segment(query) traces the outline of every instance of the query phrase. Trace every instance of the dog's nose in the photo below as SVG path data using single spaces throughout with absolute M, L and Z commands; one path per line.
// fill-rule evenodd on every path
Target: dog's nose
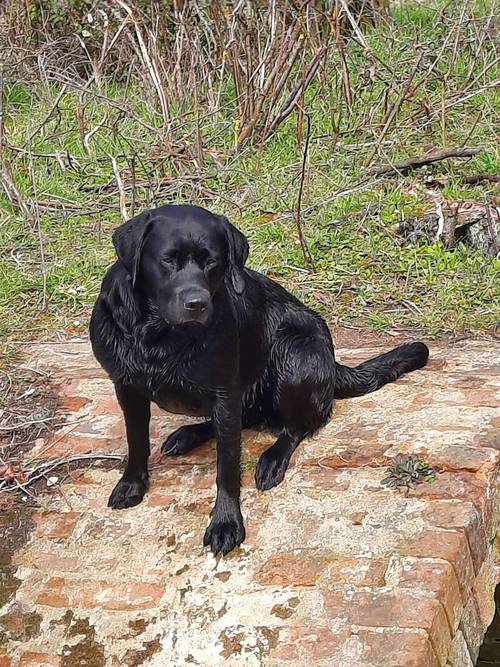
M 194 314 L 198 314 L 204 312 L 207 306 L 207 302 L 205 299 L 198 297 L 189 299 L 184 302 L 184 308 Z

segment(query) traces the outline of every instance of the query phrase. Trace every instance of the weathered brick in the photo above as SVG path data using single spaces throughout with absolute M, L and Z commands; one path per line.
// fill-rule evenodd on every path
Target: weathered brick
M 110 587 L 104 582 L 100 582 L 100 591 L 97 593 L 94 605 L 103 609 L 116 611 L 123 610 L 140 610 L 153 608 L 157 607 L 166 589 L 162 585 L 147 583 L 123 583 Z M 76 601 L 78 604 L 78 597 Z
M 155 489 L 149 492 L 146 496 L 146 504 L 151 507 L 163 507 L 168 508 L 177 498 L 171 494 L 159 492 Z
M 330 660 L 332 665 L 336 664 L 335 659 L 351 633 L 346 629 L 336 632 L 326 627 L 296 626 L 288 626 L 281 631 L 278 646 L 272 651 L 272 657 L 281 661 L 291 661 L 295 664 L 306 665 L 313 665 L 325 659 Z
M 11 667 L 11 660 L 8 656 L 0 654 L 0 667 Z
M 375 591 L 368 593 L 359 591 L 346 593 L 332 592 L 325 593 L 325 608 L 330 618 L 346 619 L 351 625 L 362 626 L 393 628 L 421 628 L 427 632 L 434 650 L 441 664 L 445 663 L 451 638 L 445 613 L 440 603 L 435 599 L 430 597 L 413 595 L 405 591 L 396 590 L 392 592 L 385 592 Z
M 324 497 L 324 491 L 335 493 L 339 493 L 348 489 L 350 485 L 350 481 L 346 476 L 344 470 L 339 469 L 337 470 L 319 465 L 311 460 L 307 460 L 302 463 L 301 472 L 301 492 L 309 497 L 314 498 L 321 496 Z
M 407 564 L 403 569 L 399 578 L 398 586 L 405 588 L 410 588 L 434 595 L 444 608 L 449 623 L 451 635 L 455 633 L 458 627 L 462 610 L 462 601 L 459 585 L 452 564 L 442 561 L 426 561 L 420 559 Z
M 42 512 L 37 515 L 37 536 L 44 537 L 62 539 L 68 539 L 72 534 L 81 515 L 76 512 L 71 511 L 67 512 Z
M 426 530 L 409 542 L 398 547 L 397 552 L 401 555 L 405 555 L 423 558 L 438 558 L 448 561 L 453 567 L 460 585 L 463 604 L 467 602 L 474 579 L 474 569 L 466 535 L 462 532 L 450 530 Z
M 305 587 L 314 586 L 321 574 L 325 571 L 328 566 L 330 558 L 314 554 L 302 553 L 296 554 L 285 554 L 273 555 L 262 565 L 253 578 L 258 584 L 266 586 L 303 586 Z
M 426 635 L 413 632 L 395 632 L 389 631 L 377 632 L 361 630 L 358 633 L 363 643 L 363 651 L 361 657 L 361 662 L 365 662 L 374 667 L 439 667 L 440 664 L 435 654 L 429 639 Z
M 157 606 L 166 588 L 158 584 L 141 582 L 112 582 L 97 580 L 66 580 L 61 577 L 53 577 L 47 583 L 44 590 L 38 595 L 37 603 L 51 607 L 90 608 L 97 608 L 116 611 L 123 610 L 141 610 L 153 608 Z
M 481 479 L 472 473 L 468 472 L 441 472 L 437 476 L 434 482 L 420 485 L 411 491 L 411 496 L 433 500 L 434 499 L 456 499 L 473 503 L 482 516 L 485 508 L 487 482 Z
M 329 584 L 332 588 L 348 584 L 358 586 L 379 587 L 385 585 L 385 573 L 389 562 L 385 559 L 351 558 L 337 558 L 329 564 L 328 571 L 328 578 Z
M 339 451 L 331 455 L 322 457 L 319 459 L 308 459 L 304 461 L 304 465 L 320 465 L 324 467 L 332 469 L 355 468 L 368 465 L 373 467 L 389 465 L 391 459 L 384 454 L 387 449 L 387 444 L 383 443 L 376 445 L 372 443 L 363 443 L 363 447 L 356 448 L 356 447 L 343 448 Z
M 27 652 L 22 655 L 19 663 L 19 667 L 57 667 L 61 664 L 62 660 L 60 656 L 34 652 Z
M 424 511 L 423 518 L 429 523 L 438 527 L 460 529 L 466 532 L 474 566 L 475 573 L 479 572 L 487 552 L 487 545 L 488 541 L 485 527 L 481 520 L 480 516 L 473 504 L 469 502 L 462 502 L 446 500 L 435 500 L 427 504 Z
M 39 604 L 57 608 L 69 606 L 69 597 L 64 591 L 64 584 L 65 586 L 64 578 L 60 577 L 51 577 L 46 584 L 44 589 L 39 594 L 36 601 Z
M 74 395 L 61 396 L 58 407 L 63 411 L 72 413 L 77 412 L 82 408 L 87 405 L 90 401 L 89 399 L 82 396 Z
M 432 466 L 439 471 L 456 473 L 457 471 L 461 471 L 485 474 L 494 469 L 498 466 L 500 459 L 500 452 L 492 449 L 484 448 L 472 447 L 464 445 L 448 445 L 432 451 L 429 455 L 429 459 Z

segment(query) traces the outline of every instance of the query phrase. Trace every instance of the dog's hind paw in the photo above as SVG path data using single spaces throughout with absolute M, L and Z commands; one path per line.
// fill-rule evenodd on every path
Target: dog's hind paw
M 261 491 L 268 490 L 276 486 L 283 481 L 289 463 L 288 459 L 284 458 L 281 454 L 276 455 L 271 448 L 262 454 L 256 466 L 255 477 L 256 487 Z
M 169 435 L 161 446 L 161 452 L 166 455 L 171 456 L 176 456 L 185 454 L 204 443 L 207 439 L 206 435 L 200 437 L 199 431 L 200 427 L 198 424 L 194 424 L 181 427 Z
M 132 507 L 139 504 L 142 500 L 148 488 L 148 476 L 143 474 L 140 479 L 132 480 L 121 479 L 115 487 L 108 500 L 108 507 L 115 509 L 122 509 Z

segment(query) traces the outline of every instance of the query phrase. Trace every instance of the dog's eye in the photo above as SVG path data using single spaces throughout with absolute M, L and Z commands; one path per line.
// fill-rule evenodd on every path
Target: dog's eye
M 176 258 L 167 256 L 162 259 L 162 264 L 168 268 L 175 268 L 176 264 Z

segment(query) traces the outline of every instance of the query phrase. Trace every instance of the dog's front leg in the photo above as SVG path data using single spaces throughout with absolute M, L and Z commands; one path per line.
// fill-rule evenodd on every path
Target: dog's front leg
M 128 459 L 124 474 L 114 489 L 108 501 L 108 506 L 117 509 L 131 507 L 140 503 L 148 487 L 148 458 L 150 453 L 149 434 L 150 412 L 150 401 L 144 397 L 142 393 L 130 385 L 124 385 L 116 382 L 115 387 L 116 395 L 122 409 L 125 421 L 128 446 Z
M 217 440 L 217 496 L 210 523 L 205 533 L 204 540 L 204 545 L 210 547 L 215 556 L 220 552 L 225 555 L 242 543 L 245 538 L 245 531 L 240 506 L 241 458 L 241 402 L 240 389 L 236 389 L 222 393 L 217 396 L 213 412 L 213 421 L 215 428 Z

